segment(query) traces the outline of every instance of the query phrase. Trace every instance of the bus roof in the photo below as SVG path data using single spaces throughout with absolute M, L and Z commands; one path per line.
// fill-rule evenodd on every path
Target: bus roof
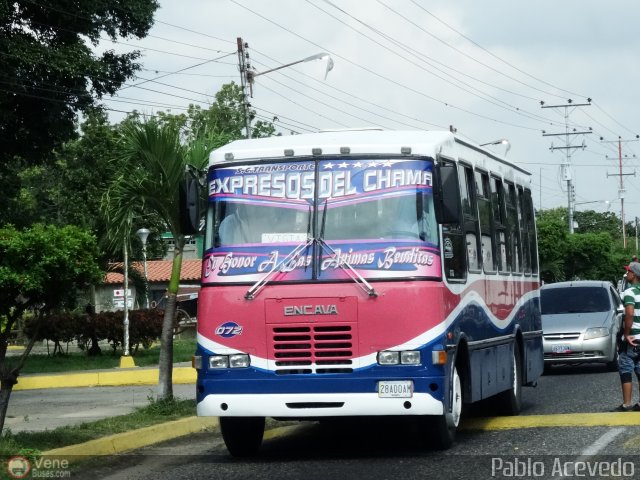
M 211 152 L 208 165 L 219 165 L 234 160 L 245 160 L 283 158 L 348 154 L 353 155 L 384 154 L 395 155 L 408 154 L 435 157 L 438 153 L 458 159 L 462 150 L 466 153 L 461 157 L 480 154 L 484 157 L 488 157 L 528 175 L 527 171 L 507 160 L 477 145 L 459 138 L 449 131 L 389 131 L 374 129 L 363 130 L 336 130 L 314 133 L 239 140 L 230 143 Z

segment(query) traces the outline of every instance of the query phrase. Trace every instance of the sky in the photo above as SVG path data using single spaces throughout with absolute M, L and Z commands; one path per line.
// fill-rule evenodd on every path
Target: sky
M 126 111 L 136 110 L 151 115 L 159 111 L 184 112 L 189 104 L 210 105 L 223 83 L 240 82 L 236 38 L 248 43 L 249 64 L 257 73 L 326 52 L 335 65 L 324 79 L 327 59 L 305 62 L 256 77 L 250 101 L 259 119 L 273 121 L 281 134 L 304 133 L 323 129 L 377 127 L 392 130 L 448 130 L 452 125 L 461 137 L 480 144 L 507 138 L 510 146 L 506 157 L 532 173 L 532 194 L 537 210 L 568 206 L 568 194 L 562 164 L 569 163 L 576 210 L 612 211 L 621 216 L 620 181 L 624 189 L 624 216 L 627 223 L 640 216 L 640 120 L 637 113 L 640 108 L 640 4 L 632 0 L 240 0 L 162 0 L 147 38 L 102 42 L 101 47 L 120 51 L 141 50 L 142 71 L 112 98 L 104 100 L 113 122 L 120 121 Z M 488 147 L 503 155 L 505 144 Z M 564 135 L 568 131 L 588 134 Z

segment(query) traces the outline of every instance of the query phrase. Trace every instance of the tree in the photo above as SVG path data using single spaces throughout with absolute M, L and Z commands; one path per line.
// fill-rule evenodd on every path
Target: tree
M 567 258 L 566 245 L 568 233 L 563 220 L 555 211 L 545 211 L 543 212 L 538 212 L 537 226 L 538 240 L 538 249 L 541 279 L 546 282 L 555 282 L 565 280 L 565 259 Z
M 232 82 L 222 86 L 215 96 L 215 101 L 209 108 L 205 109 L 197 105 L 189 105 L 188 113 L 176 115 L 160 112 L 159 116 L 162 123 L 170 124 L 177 128 L 183 129 L 183 140 L 188 143 L 195 140 L 204 139 L 209 140 L 209 148 L 213 149 L 224 145 L 233 140 L 243 138 L 245 125 L 244 118 L 243 95 L 241 87 Z M 271 136 L 275 134 L 275 127 L 271 122 L 257 121 L 252 128 L 252 137 L 255 138 Z M 255 114 L 251 110 L 248 114 L 252 120 Z
M 34 225 L 31 229 L 20 231 L 10 226 L 0 229 L 0 317 L 2 324 L 0 331 L 0 432 L 3 427 L 10 396 L 25 361 L 31 351 L 37 336 L 37 330 L 46 320 L 47 315 L 76 307 L 77 292 L 98 283 L 103 275 L 97 263 L 98 251 L 96 240 L 92 235 L 74 226 L 60 228 L 53 226 Z M 15 361 L 6 357 L 7 349 L 12 329 L 27 311 L 32 312 L 34 316 L 36 334 L 30 340 L 21 356 Z
M 139 66 L 136 62 L 140 52 L 115 53 L 112 49 L 99 55 L 86 40 L 97 46 L 103 34 L 114 40 L 120 37 L 144 37 L 152 25 L 153 15 L 158 6 L 157 0 L 136 0 L 112 2 L 97 2 L 90 0 L 14 0 L 0 3 L 0 128 L 0 224 L 20 220 L 19 183 L 18 173 L 27 167 L 51 161 L 50 151 L 75 136 L 75 119 L 78 112 L 89 113 L 102 96 L 114 94 L 123 83 L 133 76 Z
M 163 321 L 159 365 L 158 398 L 172 398 L 173 327 L 185 239 L 181 226 L 179 207 L 180 197 L 180 187 L 188 165 L 202 170 L 207 164 L 209 149 L 203 141 L 195 141 L 186 146 L 181 144 L 179 131 L 174 125 L 151 120 L 145 123 L 130 125 L 124 133 L 124 156 L 127 165 L 103 198 L 103 209 L 106 215 L 112 245 L 121 245 L 123 240 L 128 242 L 131 237 L 131 226 L 133 219 L 144 213 L 152 212 L 162 218 L 167 228 L 171 233 L 175 243 L 172 271 L 167 292 L 167 302 Z
M 38 222 L 63 226 L 69 224 L 80 226 L 100 236 L 104 229 L 103 221 L 98 214 L 102 195 L 115 175 L 119 172 L 118 165 L 111 160 L 118 157 L 120 125 L 110 125 L 106 113 L 99 111 L 90 113 L 80 125 L 80 136 L 67 142 L 51 154 L 53 160 L 49 166 L 35 165 L 25 169 L 20 175 L 22 188 L 20 194 L 22 225 L 26 226 Z
M 622 266 L 629 262 L 631 254 L 623 249 L 620 239 L 621 222 L 613 213 L 581 212 L 576 217 L 579 226 L 575 233 L 569 235 L 566 220 L 567 208 L 557 208 L 537 212 L 537 228 L 541 278 L 546 282 L 552 282 L 575 279 L 607 280 L 616 284 L 622 274 Z
M 612 239 L 620 239 L 622 235 L 622 221 L 612 212 L 606 212 L 602 213 L 591 210 L 587 210 L 583 211 L 576 211 L 574 214 L 574 219 L 578 225 L 577 230 L 581 233 L 592 233 L 605 232 L 609 234 Z

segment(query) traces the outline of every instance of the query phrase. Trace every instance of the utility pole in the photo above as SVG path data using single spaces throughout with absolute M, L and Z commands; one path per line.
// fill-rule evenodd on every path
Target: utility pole
M 246 138 L 250 140 L 251 136 L 250 104 L 248 100 L 249 96 L 247 91 L 247 87 L 251 88 L 250 82 L 248 81 L 250 76 L 250 65 L 246 62 L 249 58 L 249 54 L 246 50 L 248 47 L 248 43 L 244 43 L 242 37 L 237 37 L 238 58 L 242 92 L 243 98 L 243 110 L 246 133 Z
M 638 134 L 635 139 L 627 139 L 623 140 L 620 136 L 616 141 L 605 141 L 602 136 L 600 139 L 602 143 L 618 143 L 618 155 L 619 173 L 615 174 L 609 174 L 607 171 L 607 177 L 612 176 L 620 176 L 620 184 L 618 194 L 620 200 L 621 206 L 622 233 L 623 237 L 623 248 L 627 248 L 627 241 L 625 220 L 624 207 L 624 198 L 626 192 L 624 188 L 623 176 L 632 175 L 635 177 L 635 170 L 631 173 L 623 173 L 622 168 L 622 143 L 637 141 L 640 137 Z M 637 232 L 636 234 L 636 252 L 637 250 Z M 636 231 L 637 229 L 637 223 L 636 225 Z
M 555 146 L 551 144 L 550 150 L 565 150 L 566 156 L 565 162 L 562 165 L 563 178 L 567 183 L 568 209 L 568 225 L 569 233 L 574 233 L 573 220 L 573 204 L 575 192 L 572 184 L 571 163 L 571 152 L 575 149 L 579 148 L 584 150 L 586 146 L 584 139 L 581 145 L 571 145 L 571 135 L 583 135 L 592 133 L 591 128 L 587 131 L 576 131 L 575 127 L 571 132 L 569 128 L 569 114 L 578 107 L 591 105 L 591 99 L 587 98 L 588 103 L 578 104 L 574 104 L 570 98 L 566 104 L 556 105 L 545 105 L 543 101 L 540 102 L 542 108 L 553 108 L 564 109 L 564 113 L 565 133 L 547 133 L 543 130 L 543 136 L 565 136 L 565 146 Z

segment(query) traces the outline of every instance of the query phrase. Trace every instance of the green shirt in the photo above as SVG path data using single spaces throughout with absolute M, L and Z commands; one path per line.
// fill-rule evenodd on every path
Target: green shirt
M 631 328 L 630 335 L 640 335 L 640 285 L 634 285 L 623 292 L 623 302 L 625 306 L 630 305 L 634 305 L 634 313 L 633 322 Z

